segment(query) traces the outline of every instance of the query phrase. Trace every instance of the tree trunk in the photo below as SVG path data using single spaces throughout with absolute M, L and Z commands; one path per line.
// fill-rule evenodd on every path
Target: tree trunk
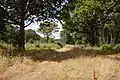
M 46 38 L 47 42 L 48 44 L 49 42 L 49 38 L 48 34 Z
M 91 45 L 92 47 L 95 46 L 96 42 L 95 36 L 92 36 L 91 39 Z
M 25 50 L 25 45 L 24 47 L 25 42 L 25 38 L 24 35 L 25 37 L 24 26 L 24 19 L 21 19 L 20 28 L 20 49 Z

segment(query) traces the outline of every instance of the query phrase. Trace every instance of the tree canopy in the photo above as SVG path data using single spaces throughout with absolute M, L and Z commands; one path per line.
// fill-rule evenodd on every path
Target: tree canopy
M 18 25 L 20 28 L 20 35 L 19 33 L 20 39 L 20 45 L 19 43 L 20 48 L 24 50 L 24 42 L 25 44 L 24 40 L 25 42 L 24 34 L 25 36 L 24 29 L 25 27 L 29 25 L 33 22 L 37 20 L 38 21 L 49 19 L 54 19 L 59 17 L 59 15 L 58 14 L 62 7 L 61 7 L 65 1 L 63 0 L 1 0 L 0 3 L 0 11 L 3 11 L 0 14 L 0 15 L 4 14 L 5 16 L 2 20 L 7 23 L 15 25 Z
M 83 39 L 87 42 L 89 42 L 92 46 L 98 44 L 99 44 L 104 41 L 102 41 L 102 38 L 106 39 L 105 38 L 109 37 L 108 39 L 107 38 L 108 43 L 114 42 L 117 42 L 115 41 L 110 41 L 113 40 L 113 36 L 114 37 L 118 40 L 119 39 L 115 36 L 112 35 L 114 34 L 116 30 L 119 30 L 119 26 L 118 23 L 119 23 L 119 14 L 120 10 L 119 9 L 120 1 L 118 0 L 71 0 L 65 5 L 61 13 L 61 17 L 64 23 L 63 29 L 66 30 L 66 34 L 69 33 L 71 33 L 67 36 L 68 38 L 66 39 L 69 39 L 71 35 L 72 38 L 70 38 L 76 41 L 72 44 L 79 42 L 77 43 L 81 43 L 82 42 L 78 40 L 83 40 Z M 110 25 L 109 22 L 111 22 L 111 20 L 114 24 L 111 24 L 115 27 L 114 28 L 114 31 L 109 29 L 108 35 L 106 37 L 100 34 L 106 32 L 104 31 L 105 27 L 107 24 Z M 110 32 L 114 32 L 114 33 L 111 34 Z M 117 28 L 115 26 L 118 26 Z M 119 33 L 115 34 L 118 35 L 118 34 Z M 111 39 L 109 39 L 110 38 L 111 36 Z M 106 44 L 107 42 L 105 41 Z M 110 28 L 110 26 L 108 27 Z M 108 28 L 107 29 L 108 31 Z
M 42 33 L 46 39 L 46 40 L 48 44 L 49 39 L 53 32 L 57 27 L 57 24 L 54 22 L 44 21 L 46 22 L 41 22 L 38 29 L 38 32 Z
M 49 35 L 45 37 L 48 38 L 50 38 L 48 36 L 50 35 L 53 29 L 53 27 L 51 27 L 48 29 L 47 25 L 53 26 L 52 21 L 58 19 L 59 20 L 60 20 L 63 25 L 63 30 L 61 34 L 61 37 L 64 37 L 64 40 L 66 37 L 66 43 L 71 44 L 79 44 L 88 43 L 92 45 L 92 46 L 97 45 L 98 45 L 101 43 L 105 43 L 109 44 L 113 43 L 115 44 L 120 42 L 120 31 L 119 33 L 120 27 L 120 1 L 118 0 L 2 0 L 4 1 L 0 1 L 0 30 L 1 28 L 0 35 L 6 34 L 4 32 L 8 29 L 4 26 L 7 24 L 8 24 L 15 27 L 16 26 L 17 26 L 19 31 L 18 34 L 19 38 L 18 43 L 20 48 L 23 49 L 24 49 L 25 39 L 25 35 L 24 28 L 28 26 L 32 23 L 36 21 L 41 21 L 45 22 L 45 23 L 41 23 L 41 29 L 38 30 L 41 32 L 45 32 L 50 33 L 45 35 Z M 44 21 L 50 21 L 52 22 L 46 22 Z

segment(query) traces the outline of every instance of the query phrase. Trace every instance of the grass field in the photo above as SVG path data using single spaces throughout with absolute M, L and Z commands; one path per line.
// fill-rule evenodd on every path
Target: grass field
M 68 45 L 64 47 L 65 48 L 54 50 L 48 50 L 28 51 L 24 56 L 20 57 L 7 58 L 5 57 L 0 57 L 0 80 L 119 80 L 120 78 L 120 56 L 118 52 L 118 54 L 114 53 L 107 53 L 102 51 L 96 50 L 91 50 L 73 46 Z

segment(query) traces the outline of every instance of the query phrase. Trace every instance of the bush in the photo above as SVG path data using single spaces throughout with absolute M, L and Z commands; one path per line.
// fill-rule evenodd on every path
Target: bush
M 59 45 L 52 43 L 43 43 L 45 44 L 41 43 L 40 46 L 41 49 L 50 49 L 54 50 L 55 49 L 59 49 L 61 47 Z
M 34 40 L 33 39 L 29 39 L 28 42 L 29 43 L 33 44 L 34 42 Z
M 54 43 L 60 46 L 60 48 L 61 48 L 66 45 L 65 44 L 63 41 L 62 41 L 58 39 L 58 41 L 57 39 Z
M 40 44 L 39 41 L 35 41 L 37 42 L 34 42 L 34 44 L 36 48 L 40 48 Z
M 114 48 L 114 49 L 116 52 L 120 52 L 120 44 L 116 44 Z
M 27 50 L 48 50 L 53 49 L 51 50 L 59 49 L 61 47 L 59 45 L 52 43 L 41 43 L 38 41 L 34 42 L 34 44 L 28 43 L 25 44 L 26 51 Z
M 59 44 L 60 48 L 61 48 L 65 45 L 61 43 L 57 43 L 58 46 Z
M 111 52 L 114 51 L 114 45 L 112 44 L 103 44 L 102 46 L 101 44 L 101 48 L 104 52 L 105 51 Z
M 25 46 L 25 48 L 26 50 L 30 50 L 35 49 L 35 45 L 30 43 L 26 43 Z

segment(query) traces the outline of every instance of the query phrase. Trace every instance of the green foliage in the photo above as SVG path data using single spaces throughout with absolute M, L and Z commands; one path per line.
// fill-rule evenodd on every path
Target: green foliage
M 114 43 L 118 42 L 119 38 L 116 36 L 119 36 L 120 38 L 119 31 L 120 29 L 118 28 L 119 26 L 119 15 L 120 10 L 118 10 L 119 4 L 120 6 L 120 1 L 118 0 L 71 0 L 66 4 L 65 4 L 61 12 L 61 17 L 64 23 L 63 24 L 63 28 L 64 32 L 67 42 L 67 43 L 72 44 L 70 43 L 75 44 L 75 43 L 80 44 L 84 42 L 84 43 L 89 43 L 92 45 L 90 46 L 98 45 L 102 42 L 106 43 L 107 44 Z M 105 30 L 104 30 L 106 27 L 107 25 L 107 29 Z M 83 40 L 84 37 L 84 41 Z
M 46 43 L 46 38 L 41 38 L 40 41 L 40 43 Z
M 16 27 L 11 26 L 13 25 L 7 24 L 4 26 L 5 31 L 4 29 L 3 32 L 0 33 L 1 37 L 0 35 L 0 40 L 5 43 L 9 44 L 13 44 L 14 46 L 18 46 L 17 45 L 19 42 L 19 38 L 18 34 L 19 36 L 18 28 Z
M 59 49 L 61 47 L 59 45 L 52 43 L 45 43 L 35 42 L 34 44 L 28 43 L 25 44 L 26 51 L 27 50 L 48 50 L 53 49 L 51 50 Z
M 60 39 L 56 39 L 54 43 L 58 45 L 62 48 L 64 45 L 65 47 L 66 42 L 64 40 Z
M 36 48 L 40 48 L 40 43 L 41 42 L 37 41 L 35 42 L 34 43 L 34 44 Z
M 55 40 L 53 38 L 49 38 L 49 42 L 48 40 L 49 43 L 54 43 Z
M 62 30 L 60 34 L 61 38 L 61 41 L 63 41 L 63 43 L 70 44 L 75 44 L 75 39 L 76 41 L 75 36 L 76 35 L 70 32 L 71 31 L 64 30 L 63 31 Z
M 114 51 L 119 52 L 120 52 L 120 44 L 116 44 L 114 47 Z
M 120 44 L 115 44 L 117 45 L 111 44 L 102 44 L 101 47 L 102 50 L 108 52 L 120 52 Z
M 56 44 L 60 46 L 61 49 L 64 45 L 62 43 L 58 43 Z
M 24 28 L 28 26 L 32 23 L 36 21 L 40 21 L 49 20 L 53 19 L 58 18 L 58 14 L 60 11 L 60 9 L 65 1 L 63 0 L 48 0 L 50 1 L 46 0 L 31 0 L 33 1 L 29 0 L 0 0 L 0 22 L 3 21 L 3 23 L 7 23 L 15 25 L 17 25 L 21 28 L 19 30 L 20 34 L 19 35 L 20 39 L 18 44 L 20 45 L 18 46 L 24 50 L 25 39 Z M 5 17 L 3 18 L 2 16 L 4 15 Z
M 51 22 L 47 21 L 45 22 L 41 22 L 39 28 L 38 27 L 38 32 L 39 32 L 44 35 L 45 39 L 46 37 L 46 42 L 48 43 L 51 35 L 52 35 L 53 30 L 57 27 L 57 24 L 55 22 Z
M 104 51 L 110 52 L 114 51 L 114 45 L 112 44 L 103 44 L 102 46 L 101 44 L 101 49 Z
M 28 50 L 34 50 L 32 49 L 38 50 L 38 48 L 35 48 L 35 45 L 30 43 L 26 43 L 25 45 L 25 49 Z
M 46 38 L 42 38 L 38 41 L 41 43 L 46 43 Z M 53 38 L 49 38 L 48 43 L 54 43 L 55 40 Z
M 29 29 L 25 31 L 25 36 L 26 42 L 30 41 L 29 42 L 31 41 L 32 44 L 34 40 L 35 41 L 42 39 L 41 38 L 34 30 L 30 29 Z
M 28 43 L 29 43 L 33 44 L 34 42 L 34 40 L 33 39 L 29 39 Z
M 46 35 L 49 34 L 47 35 L 51 34 L 51 33 L 57 26 L 58 25 L 54 22 L 51 22 L 45 21 L 47 22 L 41 22 L 40 24 L 40 28 L 39 26 L 38 31 Z

